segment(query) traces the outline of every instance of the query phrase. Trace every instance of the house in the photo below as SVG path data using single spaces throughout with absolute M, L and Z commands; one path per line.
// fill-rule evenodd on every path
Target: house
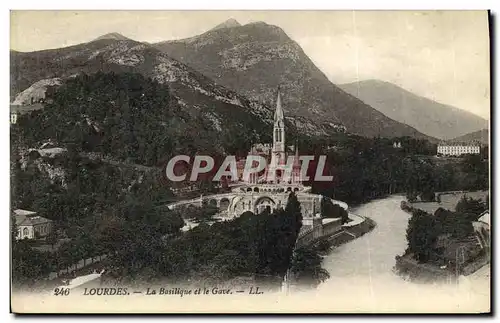
M 52 228 L 52 220 L 47 219 L 43 217 L 37 215 L 36 212 L 28 211 L 29 210 L 16 209 L 14 211 L 15 221 L 18 231 L 16 239 L 35 239 L 47 236 L 51 232 Z

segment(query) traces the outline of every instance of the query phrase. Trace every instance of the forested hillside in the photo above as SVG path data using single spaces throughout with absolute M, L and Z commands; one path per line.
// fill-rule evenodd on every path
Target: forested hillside
M 271 133 L 270 127 L 259 118 L 246 110 L 233 107 L 219 106 L 217 110 L 220 117 L 215 125 L 210 116 L 211 111 L 182 108 L 176 101 L 171 99 L 168 87 L 146 78 L 139 74 L 127 73 L 118 74 L 110 73 L 99 73 L 91 75 L 82 75 L 69 80 L 53 94 L 52 103 L 48 103 L 43 110 L 33 112 L 30 116 L 22 116 L 13 130 L 13 137 L 23 141 L 24 146 L 33 147 L 50 140 L 61 145 L 73 145 L 76 150 L 101 153 L 142 165 L 157 165 L 176 154 L 190 154 L 198 153 L 215 155 L 249 150 L 251 143 L 265 139 L 267 134 Z

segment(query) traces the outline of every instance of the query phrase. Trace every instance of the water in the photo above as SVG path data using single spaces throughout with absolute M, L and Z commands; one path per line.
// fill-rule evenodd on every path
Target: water
M 483 310 L 489 309 L 489 275 L 484 274 L 461 277 L 461 284 L 418 284 L 404 280 L 392 272 L 396 255 L 402 255 L 406 247 L 406 229 L 410 215 L 400 209 L 400 204 L 404 197 L 392 196 L 388 198 L 371 202 L 353 210 L 353 212 L 373 219 L 377 225 L 372 231 L 359 238 L 354 240 L 335 249 L 324 259 L 323 267 L 329 271 L 331 278 L 319 286 L 315 293 L 319 295 L 329 295 L 332 305 L 337 305 L 336 309 L 363 312 L 381 311 L 390 312 L 423 312 L 438 311 L 455 312 Z

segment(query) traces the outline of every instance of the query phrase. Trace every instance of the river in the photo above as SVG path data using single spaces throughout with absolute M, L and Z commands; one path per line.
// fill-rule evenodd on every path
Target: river
M 315 292 L 320 296 L 329 298 L 333 307 L 340 311 L 379 312 L 459 312 L 484 311 L 489 308 L 489 264 L 469 277 L 461 277 L 459 284 L 420 284 L 406 281 L 393 273 L 392 269 L 395 263 L 395 256 L 403 253 L 406 248 L 406 229 L 410 215 L 400 209 L 401 196 L 392 196 L 387 198 L 370 202 L 352 210 L 353 213 L 368 217 L 374 220 L 377 225 L 372 231 L 357 239 L 336 248 L 323 259 L 323 267 L 329 271 L 331 277 L 319 286 Z

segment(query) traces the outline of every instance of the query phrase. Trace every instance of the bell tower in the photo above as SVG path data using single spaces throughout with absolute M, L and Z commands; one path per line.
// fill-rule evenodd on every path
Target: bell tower
M 285 133 L 285 121 L 281 103 L 280 89 L 278 86 L 278 90 L 276 104 L 276 108 L 274 116 L 273 139 L 272 154 L 272 158 L 281 163 L 286 163 L 286 156 Z

